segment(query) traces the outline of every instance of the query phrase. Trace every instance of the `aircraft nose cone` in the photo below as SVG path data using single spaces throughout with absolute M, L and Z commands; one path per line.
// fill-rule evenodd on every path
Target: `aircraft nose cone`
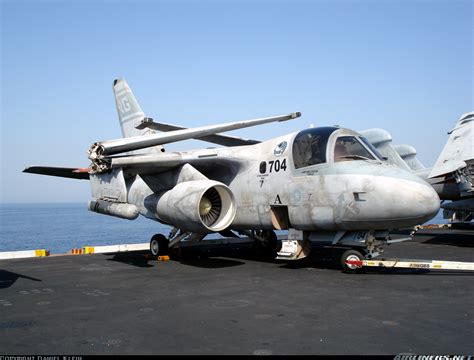
M 440 209 L 440 200 L 434 189 L 427 183 L 415 175 L 403 170 L 390 168 L 384 175 L 376 178 L 373 183 L 372 192 L 368 191 L 366 195 L 361 194 L 362 199 L 367 198 L 368 202 L 356 202 L 359 204 L 364 204 L 366 212 L 361 210 L 356 216 L 365 221 L 370 226 L 381 228 L 390 229 L 406 228 L 422 224 L 434 217 Z
M 397 200 L 397 206 L 404 216 L 413 220 L 417 224 L 421 224 L 429 220 L 435 216 L 439 210 L 440 206 L 440 200 L 434 189 L 427 183 L 416 178 L 417 181 L 401 181 L 400 184 L 399 198 Z

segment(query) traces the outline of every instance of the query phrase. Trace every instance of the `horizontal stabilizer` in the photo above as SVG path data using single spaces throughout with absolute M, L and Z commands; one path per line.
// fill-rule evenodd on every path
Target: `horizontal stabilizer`
M 236 137 L 217 134 L 203 136 L 194 138 L 196 139 L 224 146 L 239 146 L 252 145 L 260 143 L 260 141 Z M 164 132 L 168 132 L 178 130 L 186 130 L 187 128 L 175 125 L 163 123 L 155 122 L 150 118 L 144 118 L 141 123 L 136 128 L 141 129 L 147 128 Z
M 68 178 L 85 180 L 89 180 L 89 174 L 87 168 L 68 168 L 56 167 L 34 166 L 29 166 L 22 171 L 25 173 L 30 173 L 44 175 L 62 177 Z
M 89 150 L 89 158 L 93 161 L 104 156 L 122 153 L 164 144 L 200 137 L 243 128 L 265 124 L 273 122 L 279 122 L 294 119 L 300 117 L 301 113 L 297 112 L 291 114 L 229 123 L 173 131 L 151 135 L 137 136 L 94 143 Z

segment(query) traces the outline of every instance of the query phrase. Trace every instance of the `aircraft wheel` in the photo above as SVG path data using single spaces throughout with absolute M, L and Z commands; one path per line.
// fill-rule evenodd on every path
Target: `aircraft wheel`
M 156 234 L 151 238 L 150 245 L 150 251 L 153 256 L 164 255 L 168 255 L 168 245 L 169 241 L 168 240 L 164 235 L 160 234 Z
M 364 257 L 361 252 L 358 251 L 353 249 L 349 249 L 351 250 L 346 250 L 342 255 L 340 259 L 340 264 L 344 272 L 351 273 L 361 272 L 363 269 L 354 265 L 346 264 L 346 260 L 350 260 L 361 261 L 365 258 Z
M 272 251 L 274 251 L 277 245 L 277 237 L 275 232 L 271 230 L 262 230 L 259 235 L 265 239 L 262 243 L 263 247 Z
M 257 235 L 262 238 L 263 238 L 263 241 L 258 241 L 257 247 L 260 254 L 272 257 L 275 257 L 279 249 L 277 248 L 278 244 L 277 237 L 275 232 L 271 230 L 262 230 L 258 232 L 257 231 Z

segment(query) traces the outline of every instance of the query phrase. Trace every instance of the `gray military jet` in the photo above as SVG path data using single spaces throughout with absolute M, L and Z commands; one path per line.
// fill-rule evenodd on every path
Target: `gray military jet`
M 306 256 L 315 243 L 328 244 L 339 251 L 338 260 L 345 267 L 347 259 L 356 260 L 375 257 L 383 251 L 383 245 L 391 241 L 390 233 L 392 229 L 411 228 L 430 219 L 438 212 L 440 204 L 439 197 L 430 185 L 411 172 L 386 162 L 374 146 L 359 133 L 349 129 L 333 126 L 311 128 L 262 142 L 223 135 L 219 133 L 246 127 L 298 118 L 301 113 L 187 129 L 174 125 L 159 123 L 146 117 L 125 80 L 114 80 L 113 87 L 123 138 L 94 143 L 89 150 L 90 167 L 86 168 L 59 168 L 34 166 L 26 168 L 23 172 L 90 180 L 93 200 L 89 204 L 89 210 L 104 214 L 132 220 L 140 215 L 174 227 L 169 236 L 158 234 L 153 236 L 150 242 L 150 251 L 156 255 L 164 255 L 181 241 L 201 241 L 207 234 L 216 233 L 231 237 L 237 233 L 251 237 L 269 249 L 278 250 L 275 230 L 287 230 L 278 253 L 278 259 L 298 259 Z M 162 145 L 191 138 L 218 144 L 224 147 L 180 152 L 167 152 Z
M 369 140 L 391 164 L 412 172 L 433 186 L 442 201 L 449 200 L 451 202 L 444 202 L 441 206 L 444 210 L 444 218 L 449 219 L 451 224 L 470 223 L 474 220 L 474 111 L 462 115 L 458 120 L 453 128 L 448 133 L 449 137 L 434 166 L 426 169 L 416 157 L 416 149 L 409 145 L 391 145 L 392 137 L 385 129 L 372 129 L 361 131 L 361 134 Z

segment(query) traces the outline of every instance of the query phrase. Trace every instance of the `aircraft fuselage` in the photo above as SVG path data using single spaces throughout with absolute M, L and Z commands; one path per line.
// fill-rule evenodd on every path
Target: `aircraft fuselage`
M 294 144 L 297 132 L 254 145 L 225 148 L 208 149 L 178 153 L 181 158 L 189 158 L 189 162 L 198 170 L 211 178 L 227 185 L 234 196 L 236 214 L 230 229 L 283 229 L 292 228 L 311 231 L 324 230 L 377 230 L 410 227 L 425 222 L 434 216 L 439 209 L 439 198 L 431 186 L 417 176 L 411 173 L 377 159 L 348 159 L 344 161 L 335 161 L 334 146 L 338 138 L 358 137 L 357 133 L 347 129 L 335 129 L 327 139 L 325 162 L 296 168 Z M 150 179 L 137 177 L 129 188 L 128 202 L 137 205 L 143 215 L 152 218 L 160 218 L 154 211 L 154 201 L 145 201 L 156 194 L 156 188 L 150 187 Z M 219 166 L 218 159 L 227 159 L 226 168 Z M 209 163 L 209 159 L 215 159 L 215 163 Z

